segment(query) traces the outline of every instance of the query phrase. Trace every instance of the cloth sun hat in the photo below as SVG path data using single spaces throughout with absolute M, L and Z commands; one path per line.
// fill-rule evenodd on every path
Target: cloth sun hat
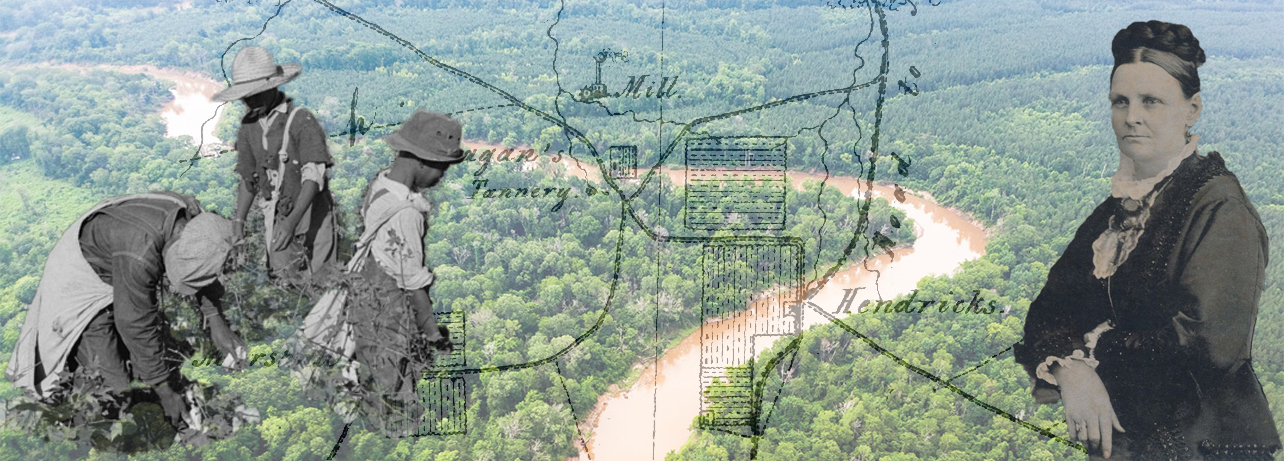
M 462 125 L 445 114 L 425 111 L 421 108 L 414 113 L 409 120 L 402 124 L 397 131 L 382 138 L 389 146 L 398 151 L 406 151 L 421 159 L 435 162 L 458 163 L 466 158 L 461 148 Z
M 264 48 L 256 46 L 246 46 L 239 51 L 232 62 L 232 75 L 233 85 L 215 94 L 211 99 L 216 102 L 223 102 L 237 100 L 284 84 L 301 74 L 301 65 L 293 63 L 278 65 L 269 51 Z
M 164 253 L 163 259 L 166 275 L 173 290 L 184 295 L 193 295 L 200 289 L 214 282 L 223 271 L 224 264 L 233 247 L 233 224 L 228 220 L 211 211 L 200 214 L 189 220 L 176 241 Z

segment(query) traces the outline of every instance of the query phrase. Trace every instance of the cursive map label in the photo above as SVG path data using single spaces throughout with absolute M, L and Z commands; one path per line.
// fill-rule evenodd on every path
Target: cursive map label
M 642 93 L 642 86 L 646 83 L 647 77 L 651 74 L 645 74 L 638 76 L 630 76 L 624 90 L 614 95 L 615 97 L 630 96 L 634 99 L 642 97 L 661 99 L 668 97 L 678 97 L 673 95 L 673 90 L 678 80 L 678 76 L 670 77 L 664 77 L 660 80 L 659 87 L 655 88 L 654 81 L 645 87 L 645 93 Z
M 557 197 L 559 201 L 549 210 L 555 212 L 560 210 L 568 198 L 572 196 L 572 187 L 524 187 L 490 188 L 486 186 L 489 180 L 485 179 L 472 180 L 474 187 L 468 198 L 473 199 L 521 198 L 526 197 L 532 198 Z M 590 184 L 586 184 L 583 194 L 577 192 L 574 196 L 594 197 L 599 195 L 604 198 L 609 196 L 609 190 L 599 189 Z
M 858 308 L 858 313 L 921 313 L 930 312 L 928 308 L 933 308 L 939 313 L 945 313 L 952 312 L 958 314 L 993 314 L 1003 311 L 996 306 L 996 301 L 992 300 L 985 302 L 980 297 L 980 289 L 974 290 L 971 300 L 916 300 L 918 289 L 911 291 L 910 297 L 897 301 L 880 301 L 871 303 L 867 301 Z M 865 308 L 872 303 L 872 308 Z
M 536 149 L 527 148 L 523 149 L 509 148 L 498 150 L 488 148 L 480 150 L 473 148 L 465 150 L 465 161 L 473 162 L 479 160 L 482 164 L 472 175 L 477 176 L 483 174 L 492 163 L 505 162 L 535 162 L 541 157 L 541 152 Z M 555 154 L 548 158 L 551 163 L 560 163 L 566 151 L 559 149 Z M 551 147 L 551 143 L 542 150 L 543 155 L 547 156 Z

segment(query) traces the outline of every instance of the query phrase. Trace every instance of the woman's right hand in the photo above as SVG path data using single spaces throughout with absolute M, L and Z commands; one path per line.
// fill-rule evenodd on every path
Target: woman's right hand
M 1080 440 L 1093 451 L 1099 447 L 1104 457 L 1110 458 L 1113 430 L 1124 431 L 1117 418 L 1104 385 L 1093 368 L 1078 360 L 1071 360 L 1069 365 L 1057 367 L 1051 371 L 1060 387 L 1062 400 L 1064 404 L 1067 424 L 1071 440 Z

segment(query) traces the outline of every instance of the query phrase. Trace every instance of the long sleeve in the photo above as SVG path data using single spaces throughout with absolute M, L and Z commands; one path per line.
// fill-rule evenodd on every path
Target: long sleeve
M 1263 286 L 1267 254 L 1267 236 L 1256 214 L 1242 198 L 1227 195 L 1196 200 L 1186 233 L 1178 248 L 1178 273 L 1179 289 L 1174 298 L 1178 304 L 1169 324 L 1149 329 L 1121 328 L 1102 334 L 1096 356 L 1103 361 L 1115 361 L 1138 367 L 1181 366 L 1201 372 L 1227 373 L 1248 359 L 1258 300 Z
M 1092 242 L 1106 226 L 1106 211 L 1111 202 L 1107 201 L 1099 207 L 1080 227 L 1062 255 L 1050 270 L 1044 287 L 1032 302 L 1026 318 L 1023 341 L 1015 347 L 1017 361 L 1023 365 L 1032 377 L 1037 377 L 1037 367 L 1049 357 L 1070 357 L 1077 349 L 1086 353 L 1084 335 L 1109 319 L 1108 303 L 1101 282 L 1092 276 Z
M 135 377 L 147 384 L 155 385 L 164 381 L 174 369 L 166 362 L 162 323 L 156 297 L 161 271 L 155 256 L 121 251 L 112 256 L 112 274 L 113 302 L 116 328 L 129 352 Z

